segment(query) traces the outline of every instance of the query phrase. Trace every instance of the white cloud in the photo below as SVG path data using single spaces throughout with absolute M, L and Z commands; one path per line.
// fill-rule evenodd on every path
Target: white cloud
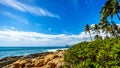
M 47 16 L 52 17 L 61 18 L 59 16 L 54 14 L 50 12 L 45 9 L 39 7 L 35 7 L 28 5 L 26 5 L 16 0 L 0 0 L 0 3 L 4 5 L 15 9 L 23 12 L 30 12 L 28 13 L 34 14 L 40 16 Z
M 86 35 L 84 31 L 77 35 L 74 35 L 70 34 L 72 35 L 68 34 L 70 35 L 64 34 L 59 34 L 55 35 L 51 34 L 47 34 L 32 32 L 16 31 L 15 32 L 14 27 L 11 27 L 11 29 L 0 30 L 0 46 L 6 45 L 7 46 L 64 46 L 68 44 L 68 45 L 72 45 L 83 41 L 90 41 L 90 37 L 89 33 L 86 33 Z M 104 32 L 103 34 L 101 29 L 100 31 L 100 35 L 104 38 L 106 35 Z M 92 38 L 96 35 L 94 31 L 91 31 Z M 92 26 L 94 26 L 93 23 Z M 119 25 L 118 23 L 117 25 Z
M 16 31 L 14 30 L 2 30 L 4 31 L 0 31 L 0 45 L 3 46 L 1 45 L 12 46 L 65 46 L 66 44 L 70 45 L 83 41 L 88 41 L 90 40 L 89 35 L 90 34 L 86 34 L 85 36 L 85 32 L 82 32 L 78 35 L 64 35 L 66 34 L 51 35 L 45 34 L 33 32 Z
M 64 46 L 68 44 L 68 45 L 72 45 L 83 41 L 90 41 L 90 36 L 88 32 L 87 34 L 86 32 L 86 35 L 84 31 L 77 35 L 67 34 L 59 34 L 55 35 L 51 34 L 47 34 L 32 32 L 17 31 L 13 30 L 16 28 L 12 27 L 11 28 L 11 29 L 0 30 L 0 46 L 4 45 L 9 46 Z M 104 32 L 103 34 L 101 29 L 100 31 L 100 35 L 104 38 L 106 35 Z M 92 38 L 96 35 L 94 31 L 91 31 Z M 94 24 L 90 25 L 93 26 L 94 26 Z M 117 25 L 119 25 L 118 23 Z

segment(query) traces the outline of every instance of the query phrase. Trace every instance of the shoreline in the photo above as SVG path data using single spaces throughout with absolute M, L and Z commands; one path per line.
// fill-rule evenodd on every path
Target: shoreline
M 26 55 L 24 56 L 13 56 L 5 57 L 0 59 L 0 68 L 4 67 L 5 66 L 13 63 L 20 59 L 31 59 L 39 57 L 44 57 L 48 55 L 53 54 L 57 52 L 64 51 L 65 51 L 69 48 L 65 49 L 59 49 L 61 50 L 58 49 L 45 52 L 38 53 Z
M 8 57 L 21 56 L 26 56 L 32 54 L 42 53 L 47 52 L 54 52 L 58 50 L 67 50 L 69 48 L 60 48 L 56 47 L 56 49 L 52 48 L 54 49 L 47 49 L 42 51 L 34 52 L 35 53 L 30 52 L 21 54 L 18 53 L 11 55 L 0 56 L 0 60 L 7 57 Z M 34 48 L 36 48 L 35 46 Z M 25 46 L 25 48 L 26 48 L 26 47 Z M 47 48 L 47 47 L 46 46 L 46 48 Z M 25 52 L 26 52 L 26 51 L 25 50 Z

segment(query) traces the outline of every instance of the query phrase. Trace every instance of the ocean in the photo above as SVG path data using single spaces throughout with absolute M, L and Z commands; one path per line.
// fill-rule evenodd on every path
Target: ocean
M 0 47 L 0 59 L 4 57 L 15 56 L 23 56 L 31 54 L 40 53 L 44 52 L 48 52 L 53 51 L 51 52 L 58 50 L 68 49 L 64 47 Z

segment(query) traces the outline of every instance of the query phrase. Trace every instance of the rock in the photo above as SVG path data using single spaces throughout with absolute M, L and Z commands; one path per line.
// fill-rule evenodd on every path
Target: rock
M 27 62 L 27 60 L 24 60 L 20 59 L 14 63 L 14 66 L 19 68 L 20 67 L 24 67 Z
M 63 64 L 64 64 L 63 60 L 65 52 L 66 51 L 59 50 L 53 53 L 49 52 L 51 53 L 44 53 L 46 54 L 42 53 L 41 55 L 37 54 L 33 55 L 33 54 L 28 56 L 19 58 L 18 60 L 10 64 L 3 67 L 4 68 L 62 68 Z M 2 68 L 1 66 L 0 68 Z
M 44 57 L 44 64 L 47 64 L 47 62 L 53 59 L 54 59 L 54 55 L 52 54 L 50 54 Z
M 62 68 L 62 63 L 58 63 L 55 68 Z
M 2 68 L 2 67 L 12 63 L 21 58 L 23 56 L 15 56 L 13 57 L 7 57 L 0 59 L 0 68 Z
M 40 60 L 36 60 L 34 63 L 34 66 L 37 67 L 43 66 L 44 64 L 43 63 L 44 59 L 38 59 Z
M 19 63 L 16 63 L 10 66 L 11 68 L 13 66 L 15 68 L 19 68 Z
M 56 64 L 54 63 L 50 63 L 48 67 L 49 68 L 55 68 L 56 66 Z
M 32 63 L 27 63 L 25 66 L 25 68 L 35 67 L 34 66 L 34 64 Z

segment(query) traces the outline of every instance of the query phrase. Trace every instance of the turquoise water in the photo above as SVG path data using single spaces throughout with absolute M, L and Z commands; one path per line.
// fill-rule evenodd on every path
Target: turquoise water
M 61 49 L 65 49 L 65 47 L 0 47 L 0 58 L 11 56 L 19 56 L 32 54 L 44 52 L 53 51 L 60 49 L 61 51 Z

